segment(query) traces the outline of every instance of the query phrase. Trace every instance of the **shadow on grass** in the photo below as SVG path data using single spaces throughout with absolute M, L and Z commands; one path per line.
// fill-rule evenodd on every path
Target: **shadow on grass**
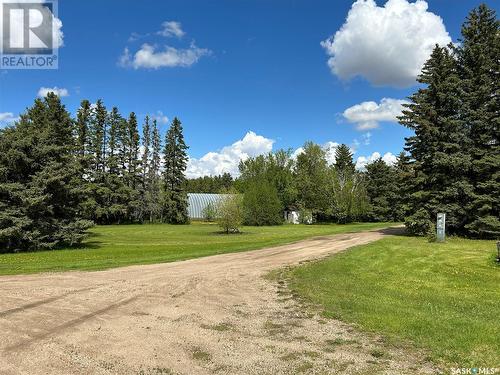
M 87 242 L 74 245 L 71 247 L 67 247 L 61 249 L 68 250 L 77 250 L 98 249 L 102 247 L 102 242 L 96 241 L 89 241 L 91 242 Z
M 386 228 L 380 229 L 377 231 L 385 235 L 399 236 L 404 237 L 410 237 L 410 236 L 407 232 L 405 227 L 388 227 L 390 228 Z
M 225 231 L 213 231 L 215 232 L 210 232 L 211 235 L 221 236 L 225 236 L 229 237 L 234 236 L 239 236 L 251 234 L 251 232 L 245 231 L 230 232 L 228 233 Z

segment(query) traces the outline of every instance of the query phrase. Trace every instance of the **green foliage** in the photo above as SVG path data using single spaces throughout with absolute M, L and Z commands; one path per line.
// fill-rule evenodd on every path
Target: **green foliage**
M 395 198 L 395 207 L 394 212 L 396 221 L 400 222 L 404 220 L 410 210 L 409 199 L 412 186 L 411 179 L 415 178 L 410 158 L 408 156 L 405 152 L 401 152 L 398 156 L 394 168 L 395 180 L 394 184 Z
M 436 224 L 435 224 L 432 222 L 429 226 L 428 232 L 426 234 L 427 240 L 430 242 L 437 242 L 437 231 Z
M 336 221 L 343 224 L 362 219 L 366 214 L 368 210 L 368 200 L 363 175 L 356 171 L 352 154 L 347 145 L 340 145 L 336 151 L 336 161 L 329 173 L 331 183 L 333 203 L 331 212 Z
M 299 220 L 300 224 L 304 224 L 309 225 L 313 223 L 313 216 L 312 211 L 305 209 L 301 209 L 299 212 Z
M 431 229 L 433 223 L 429 217 L 428 211 L 423 208 L 421 208 L 411 215 L 405 218 L 405 225 L 409 234 L 420 236 L 426 235 Z
M 413 175 L 408 193 L 407 212 L 411 223 L 420 222 L 418 233 L 425 227 L 424 211 L 427 215 L 427 220 L 434 221 L 438 212 L 447 212 L 447 230 L 452 233 L 482 237 L 500 236 L 500 120 L 498 113 L 500 106 L 498 73 L 500 69 L 500 24 L 493 10 L 482 5 L 470 12 L 462 28 L 462 44 L 448 48 L 436 47 L 418 79 L 425 86 L 410 97 L 411 101 L 400 119 L 402 124 L 415 131 L 415 135 L 407 139 L 406 148 L 410 152 Z
M 241 195 L 237 194 L 233 191 L 227 191 L 222 199 L 218 202 L 217 207 L 217 222 L 219 226 L 225 234 L 235 233 L 239 232 L 239 230 L 243 223 L 243 201 Z
M 282 207 L 286 208 L 296 204 L 297 193 L 294 176 L 294 162 L 291 150 L 278 150 L 277 152 L 259 156 L 240 162 L 239 168 L 241 176 L 237 182 L 242 192 L 245 192 L 247 188 L 257 181 L 267 181 L 273 186 L 275 190 Z
M 149 161 L 148 174 L 148 186 L 145 195 L 145 202 L 147 214 L 149 216 L 149 222 L 156 222 L 160 220 L 162 211 L 161 200 L 161 182 L 160 178 L 161 160 L 161 139 L 159 130 L 156 119 L 153 122 L 153 128 L 151 138 L 151 157 Z
M 458 57 L 459 72 L 461 79 L 461 114 L 468 127 L 469 140 L 466 150 L 471 159 L 470 180 L 473 187 L 472 192 L 468 193 L 467 208 L 467 220 L 466 229 L 472 236 L 487 237 L 500 237 L 500 118 L 498 114 L 500 106 L 500 82 L 499 78 L 500 66 L 500 22 L 497 18 L 495 11 L 483 4 L 470 12 L 462 28 L 462 36 L 461 45 L 455 49 Z
M 447 229 L 452 233 L 460 233 L 464 230 L 465 206 L 470 185 L 464 172 L 470 170 L 470 158 L 462 153 L 467 141 L 466 136 L 465 125 L 458 115 L 460 104 L 458 80 L 455 60 L 446 48 L 436 47 L 425 65 L 419 78 L 419 82 L 427 85 L 411 97 L 412 103 L 408 105 L 401 120 L 404 124 L 415 131 L 415 135 L 407 139 L 407 148 L 414 161 L 413 166 L 414 178 L 408 182 L 413 184 L 409 202 L 410 215 L 420 211 L 417 216 L 424 221 L 423 213 L 427 211 L 427 220 L 435 220 L 437 212 L 447 212 Z
M 349 147 L 344 144 L 340 144 L 335 151 L 335 159 L 334 168 L 338 171 L 347 174 L 353 174 L 355 171 L 355 164 L 353 159 L 353 155 Z
M 223 190 L 232 189 L 234 182 L 232 177 L 229 173 L 225 173 L 218 176 L 205 176 L 193 179 L 186 180 L 186 186 L 185 190 L 190 193 L 209 193 L 216 194 Z
M 244 194 L 243 202 L 244 212 L 244 221 L 246 225 L 260 226 L 269 225 L 278 225 L 283 223 L 283 209 L 276 189 L 271 183 L 266 180 L 259 181 L 257 180 L 251 183 L 247 188 Z
M 131 184 L 127 167 L 130 159 L 130 143 L 127 137 L 128 123 L 120 114 L 115 106 L 109 113 L 101 100 L 97 102 L 93 109 L 89 107 L 89 101 L 83 100 L 77 116 L 77 128 L 87 128 L 87 132 L 79 131 L 77 139 L 80 152 L 81 178 L 85 198 L 80 204 L 80 211 L 83 216 L 96 222 L 104 224 L 125 222 L 134 220 L 138 212 L 131 207 L 138 207 L 133 185 Z M 84 140 L 83 134 L 89 134 Z
M 217 217 L 217 205 L 211 202 L 209 202 L 205 208 L 204 208 L 202 213 L 205 221 L 210 222 L 214 221 Z
M 396 169 L 386 164 L 382 158 L 379 158 L 366 166 L 366 190 L 370 204 L 370 210 L 368 215 L 371 220 L 378 221 L 397 221 L 399 216 L 397 212 L 397 186 L 396 188 L 397 178 Z
M 188 159 L 187 152 L 188 148 L 184 140 L 182 125 L 178 118 L 174 118 L 170 127 L 166 134 L 164 152 L 164 165 L 163 178 L 164 182 L 163 203 L 163 221 L 172 224 L 185 224 L 189 222 L 187 208 L 188 206 L 187 195 L 184 190 L 185 184 L 185 174 Z
M 321 213 L 327 213 L 330 209 L 329 168 L 325 156 L 325 151 L 318 145 L 308 141 L 303 147 L 304 151 L 297 156 L 295 174 L 299 205 L 304 208 L 312 211 L 314 215 Z
M 387 238 L 343 252 L 325 260 L 296 268 L 290 272 L 288 285 L 305 301 L 322 308 L 326 316 L 354 323 L 367 330 L 384 336 L 389 343 L 401 347 L 401 341 L 409 342 L 427 351 L 434 362 L 443 367 L 473 367 L 480 363 L 494 367 L 500 357 L 500 326 L 497 321 L 500 314 L 500 287 L 500 273 L 493 257 L 495 242 L 449 238 L 446 243 L 430 243 L 424 238 L 399 236 Z
M 80 218 L 77 209 L 82 199 L 82 191 L 80 181 L 81 166 L 78 162 L 75 150 L 78 146 L 73 137 L 74 124 L 65 108 L 55 94 L 51 93 L 44 100 L 38 99 L 21 117 L 20 121 L 12 127 L 0 131 L 0 252 L 10 252 L 28 250 L 48 249 L 79 243 L 85 236 L 86 230 L 93 224 Z

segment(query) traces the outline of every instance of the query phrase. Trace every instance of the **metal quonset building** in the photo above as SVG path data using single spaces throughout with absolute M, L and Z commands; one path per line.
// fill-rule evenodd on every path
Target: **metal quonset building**
M 210 204 L 217 205 L 219 201 L 226 196 L 223 194 L 188 193 L 188 215 L 190 219 L 204 219 L 204 211 L 206 207 Z

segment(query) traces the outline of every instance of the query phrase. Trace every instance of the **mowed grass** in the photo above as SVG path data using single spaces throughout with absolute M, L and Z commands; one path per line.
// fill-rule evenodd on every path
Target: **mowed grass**
M 99 226 L 91 229 L 91 235 L 80 248 L 10 254 L 0 254 L 0 275 L 33 273 L 53 271 L 82 270 L 97 270 L 130 265 L 159 263 L 183 260 L 218 254 L 255 249 L 287 243 L 315 236 L 384 228 L 391 225 L 386 223 L 364 223 L 344 225 L 287 225 L 271 227 L 244 227 L 241 234 L 221 235 L 217 224 L 193 223 L 189 225 L 176 226 L 163 224 L 153 225 L 125 225 Z
M 399 236 L 385 239 L 368 245 L 357 247 L 319 262 L 293 269 L 288 274 L 291 288 L 307 300 L 323 307 L 326 316 L 354 323 L 367 330 L 384 334 L 387 339 L 395 343 L 410 342 L 428 350 L 431 360 L 444 367 L 455 365 L 461 367 L 500 367 L 500 267 L 495 264 L 496 245 L 495 241 L 477 241 L 461 239 L 450 239 L 444 244 L 430 243 L 424 239 Z

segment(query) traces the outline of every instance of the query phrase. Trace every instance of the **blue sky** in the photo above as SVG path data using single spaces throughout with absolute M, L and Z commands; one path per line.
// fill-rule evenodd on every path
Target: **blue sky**
M 8 121 L 8 112 L 15 117 L 29 106 L 42 88 L 59 88 L 69 110 L 74 113 L 82 99 L 96 100 L 101 97 L 107 106 L 118 106 L 123 115 L 134 110 L 141 118 L 147 113 L 162 119 L 178 116 L 183 122 L 192 160 L 190 175 L 234 171 L 235 160 L 278 148 L 299 148 L 307 139 L 326 146 L 341 142 L 351 145 L 362 162 L 375 152 L 396 154 L 401 151 L 408 131 L 391 120 L 402 100 L 415 91 L 414 76 L 415 61 L 425 57 L 426 50 L 420 47 L 434 38 L 441 43 L 448 37 L 455 42 L 459 38 L 460 26 L 467 14 L 479 1 L 431 0 L 417 4 L 403 0 L 391 0 L 391 9 L 382 1 L 360 0 L 355 7 L 352 1 L 258 0 L 190 1 L 128 1 L 106 0 L 81 1 L 59 0 L 59 9 L 64 45 L 59 48 L 59 70 L 12 70 L 0 72 L 0 120 Z M 344 32 L 338 38 L 327 40 L 344 26 Z M 422 50 L 415 54 L 407 53 L 416 45 Z M 489 5 L 498 9 L 498 3 L 490 1 Z M 346 18 L 352 6 L 351 19 Z M 381 103 L 383 98 L 395 100 Z

